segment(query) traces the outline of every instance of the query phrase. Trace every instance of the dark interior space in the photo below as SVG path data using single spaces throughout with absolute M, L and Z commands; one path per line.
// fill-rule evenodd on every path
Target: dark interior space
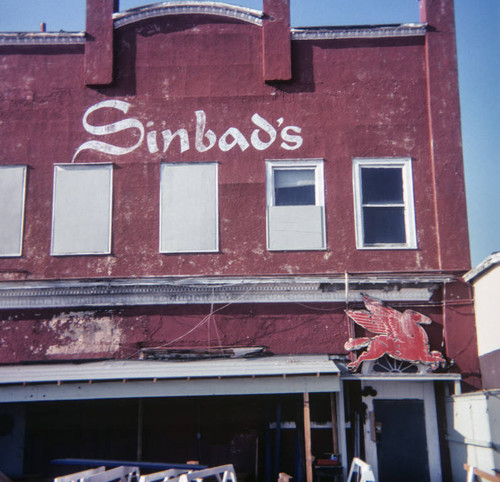
M 52 464 L 54 459 L 96 459 L 172 463 L 183 464 L 191 460 L 209 466 L 233 464 L 240 480 L 276 480 L 280 471 L 294 476 L 295 480 L 305 480 L 303 463 L 304 445 L 303 394 L 277 395 L 148 398 L 35 403 L 26 405 L 26 422 L 24 472 L 26 478 L 48 479 L 80 470 L 86 467 Z M 316 458 L 332 452 L 330 394 L 310 394 L 312 451 Z

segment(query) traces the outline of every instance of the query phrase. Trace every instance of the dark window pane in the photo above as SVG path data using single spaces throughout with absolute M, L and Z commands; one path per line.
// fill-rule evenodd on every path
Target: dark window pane
M 275 205 L 278 206 L 301 205 L 315 205 L 315 190 L 314 186 L 300 186 L 302 187 L 276 188 L 275 193 Z
M 362 168 L 361 174 L 362 178 L 362 192 L 363 204 L 372 203 L 403 203 L 403 193 L 402 168 Z
M 302 205 L 315 205 L 315 172 L 311 169 L 276 169 L 274 172 L 275 206 Z
M 404 212 L 404 207 L 363 207 L 364 234 L 364 245 L 395 243 L 402 244 L 406 243 Z

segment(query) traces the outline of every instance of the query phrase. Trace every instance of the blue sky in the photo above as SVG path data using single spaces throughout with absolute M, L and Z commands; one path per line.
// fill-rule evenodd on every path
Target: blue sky
M 500 76 L 500 0 L 455 0 L 462 128 L 469 224 L 473 267 L 494 251 L 500 251 L 500 96 L 498 87 Z M 291 0 L 291 18 L 293 26 L 344 25 L 413 22 L 419 22 L 419 0 Z M 0 31 L 38 31 L 42 21 L 46 22 L 48 31 L 82 31 L 85 27 L 85 0 L 0 0 Z M 226 1 L 260 10 L 263 0 L 228 0 Z M 120 0 L 120 10 L 153 2 L 137 0 Z

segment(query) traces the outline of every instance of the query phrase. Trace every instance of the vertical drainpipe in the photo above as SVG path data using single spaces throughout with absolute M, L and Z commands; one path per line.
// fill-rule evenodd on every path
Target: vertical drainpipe
M 453 0 L 420 0 L 421 21 L 428 24 L 428 30 L 425 37 L 425 64 L 430 152 L 433 182 L 434 212 L 435 216 L 438 270 L 468 270 L 470 265 L 470 254 L 469 249 L 461 134 L 455 30 Z
M 290 80 L 292 76 L 291 71 L 291 44 L 290 21 L 290 7 L 289 0 L 263 0 L 263 10 L 264 14 L 262 34 L 262 40 L 263 75 L 265 82 L 282 81 Z
M 84 79 L 85 85 L 91 86 L 102 85 L 108 85 L 112 83 L 113 79 L 113 13 L 119 10 L 119 0 L 87 0 L 86 7 L 86 34 L 85 47 L 84 70 Z

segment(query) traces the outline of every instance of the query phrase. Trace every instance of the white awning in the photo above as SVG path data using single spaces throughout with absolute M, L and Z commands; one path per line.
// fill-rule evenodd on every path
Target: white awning
M 298 355 L 253 358 L 182 361 L 120 360 L 78 363 L 0 366 L 0 402 L 8 402 L 116 398 L 134 398 L 213 395 L 237 395 L 316 392 L 332 392 L 340 390 L 339 367 L 326 355 Z

